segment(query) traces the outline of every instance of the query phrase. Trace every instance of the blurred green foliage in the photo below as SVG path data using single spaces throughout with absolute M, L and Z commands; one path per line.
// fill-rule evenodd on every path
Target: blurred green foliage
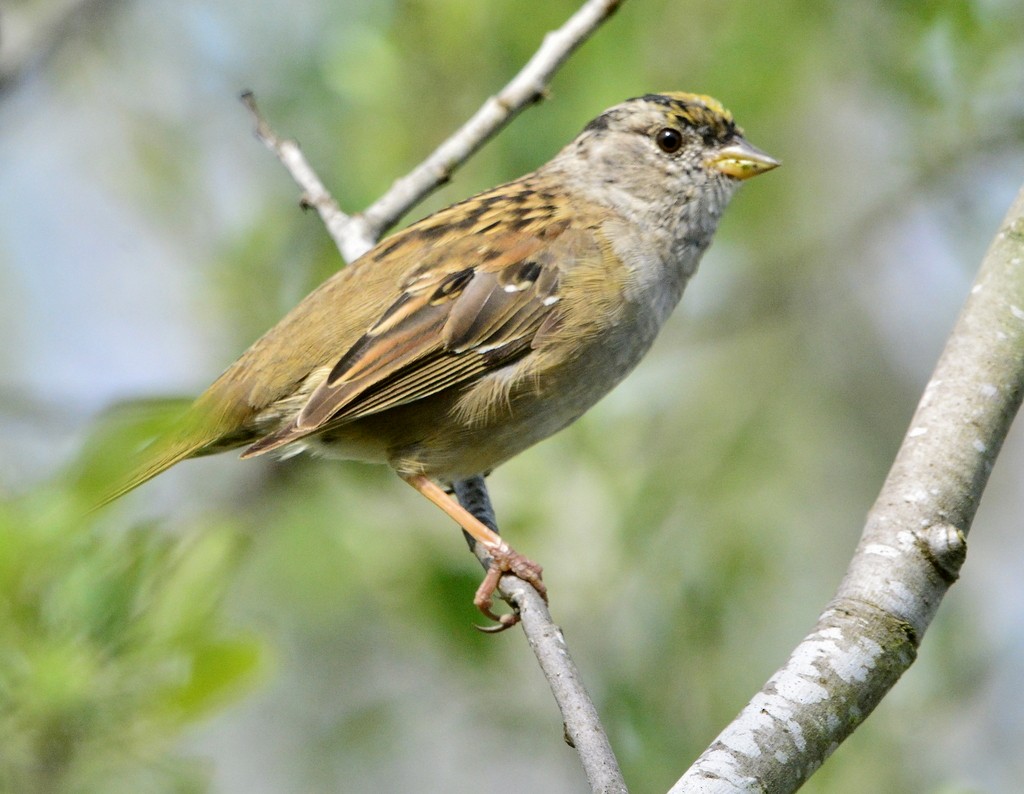
M 493 94 L 576 7 L 575 0 L 468 3 L 463 0 L 265 4 L 156 1 L 104 4 L 101 18 L 75 32 L 41 73 L 0 102 L 0 163 L 12 193 L 0 193 L 0 317 L 25 343 L 4 352 L 4 503 L 0 520 L 0 789 L 7 791 L 474 791 L 585 791 L 585 784 L 542 679 L 520 636 L 479 636 L 471 600 L 480 572 L 450 524 L 385 470 L 304 460 L 241 464 L 227 457 L 188 462 L 103 513 L 80 517 L 131 439 L 171 403 L 148 403 L 124 421 L 87 419 L 77 406 L 199 388 L 341 262 L 313 214 L 296 212 L 296 188 L 252 136 L 236 94 L 251 88 L 277 132 L 296 138 L 346 211 L 365 207 Z M 989 237 L 1024 174 L 1023 10 L 1017 2 L 716 3 L 630 0 L 557 74 L 549 93 L 411 214 L 412 218 L 538 166 L 608 104 L 653 90 L 695 90 L 719 96 L 756 142 L 786 166 L 743 189 L 677 314 L 642 367 L 581 422 L 494 473 L 491 489 L 505 535 L 544 566 L 554 610 L 596 699 L 633 791 L 664 791 L 775 669 L 828 601 Z M 803 789 L 812 792 L 1017 790 L 1024 787 L 1019 666 L 1024 640 L 1012 551 L 1020 506 L 1019 441 L 1011 441 L 997 470 L 966 569 L 904 682 Z M 25 21 L 43 6 L 18 4 Z
M 42 488 L 28 496 L 0 506 L 0 719 L 0 790 L 14 792 L 79 791 L 198 791 L 206 776 L 201 769 L 168 763 L 164 755 L 183 727 L 205 717 L 250 685 L 260 667 L 262 644 L 252 636 L 225 626 L 219 612 L 241 550 L 240 535 L 229 525 L 208 523 L 172 535 L 149 523 L 117 531 L 82 517 L 82 505 L 54 488 Z

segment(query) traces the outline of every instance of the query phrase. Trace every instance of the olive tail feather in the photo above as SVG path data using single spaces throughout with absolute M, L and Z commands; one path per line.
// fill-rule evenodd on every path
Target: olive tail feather
M 209 443 L 209 439 L 203 438 L 194 439 L 178 437 L 158 439 L 135 456 L 131 467 L 127 472 L 115 480 L 112 486 L 102 492 L 92 510 L 99 509 L 142 485 L 181 461 L 200 453 Z
M 249 440 L 247 435 L 239 430 L 235 412 L 223 410 L 212 411 L 200 402 L 176 400 L 134 401 L 116 406 L 100 419 L 74 466 L 89 512 L 93 512 L 133 490 L 185 459 L 236 447 Z M 240 433 L 242 437 L 236 440 L 233 433 Z

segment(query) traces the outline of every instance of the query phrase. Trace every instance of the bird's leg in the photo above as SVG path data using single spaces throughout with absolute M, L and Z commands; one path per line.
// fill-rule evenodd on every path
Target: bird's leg
M 492 612 L 493 596 L 501 576 L 505 573 L 510 573 L 529 583 L 547 600 L 546 589 L 541 579 L 542 568 L 510 547 L 500 536 L 477 518 L 442 488 L 425 476 L 421 475 L 402 476 L 405 481 L 455 520 L 469 536 L 482 545 L 491 558 L 487 573 L 474 598 L 474 603 L 484 615 L 500 624 L 501 628 L 507 628 L 519 621 L 516 614 L 499 616 Z

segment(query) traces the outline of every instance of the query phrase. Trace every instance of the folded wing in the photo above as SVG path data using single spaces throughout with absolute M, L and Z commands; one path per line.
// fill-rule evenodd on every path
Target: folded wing
M 337 362 L 326 379 L 313 390 L 303 408 L 289 424 L 252 445 L 242 457 L 258 455 L 320 431 L 329 424 L 353 420 L 419 400 L 508 365 L 528 354 L 539 331 L 556 319 L 561 268 L 565 267 L 565 240 L 561 240 L 559 261 L 551 254 L 552 242 L 563 230 L 544 236 L 488 235 L 485 248 L 474 235 L 443 247 L 443 261 L 427 260 L 407 278 L 401 295 Z

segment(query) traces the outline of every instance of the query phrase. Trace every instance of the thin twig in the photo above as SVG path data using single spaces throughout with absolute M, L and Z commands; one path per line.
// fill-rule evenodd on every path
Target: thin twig
M 293 139 L 279 138 L 262 114 L 251 91 L 246 91 L 240 97 L 256 122 L 256 135 L 276 156 L 302 191 L 301 201 L 303 205 L 316 209 L 329 234 L 341 250 L 343 241 L 349 233 L 351 217 L 344 213 L 304 156 L 297 142 Z
M 519 613 L 523 630 L 547 680 L 563 717 L 565 736 L 568 743 L 576 749 L 592 790 L 604 794 L 625 794 L 627 790 L 612 748 L 599 716 L 570 653 L 561 629 L 553 622 L 544 600 L 533 586 L 514 576 L 505 574 L 499 582 L 499 592 Z M 455 490 L 461 504 L 497 532 L 497 524 L 483 476 L 456 483 Z M 490 560 L 479 544 L 471 543 L 471 547 L 485 569 L 490 565 Z
M 497 94 L 489 98 L 476 113 L 411 172 L 395 181 L 387 192 L 362 213 L 350 216 L 340 210 L 310 166 L 294 140 L 277 138 L 261 114 L 250 91 L 241 96 L 256 120 L 258 137 L 273 151 L 302 190 L 304 203 L 316 208 L 344 260 L 351 262 L 373 247 L 383 233 L 411 208 L 440 185 L 449 180 L 453 172 L 528 105 L 542 98 L 552 76 L 566 60 L 625 0 L 588 0 L 562 27 L 546 35 L 540 48 L 517 75 Z
M 447 181 L 454 171 L 526 106 L 543 98 L 547 86 L 555 72 L 567 59 L 621 4 L 624 0 L 589 0 L 558 29 L 547 33 L 540 48 L 512 80 L 497 94 L 489 98 L 475 114 L 409 174 L 397 180 L 385 194 L 353 221 L 358 227 L 357 247 L 344 249 L 343 253 L 360 255 L 359 245 L 369 247 L 407 211 L 437 187 Z
M 1024 193 L 1022 189 L 987 253 L 970 296 L 927 387 L 889 475 L 869 516 L 858 549 L 835 598 L 790 658 L 671 790 L 671 794 L 722 792 L 794 792 L 831 752 L 862 722 L 914 660 L 923 635 L 966 557 L 966 538 L 993 465 L 1024 394 Z

